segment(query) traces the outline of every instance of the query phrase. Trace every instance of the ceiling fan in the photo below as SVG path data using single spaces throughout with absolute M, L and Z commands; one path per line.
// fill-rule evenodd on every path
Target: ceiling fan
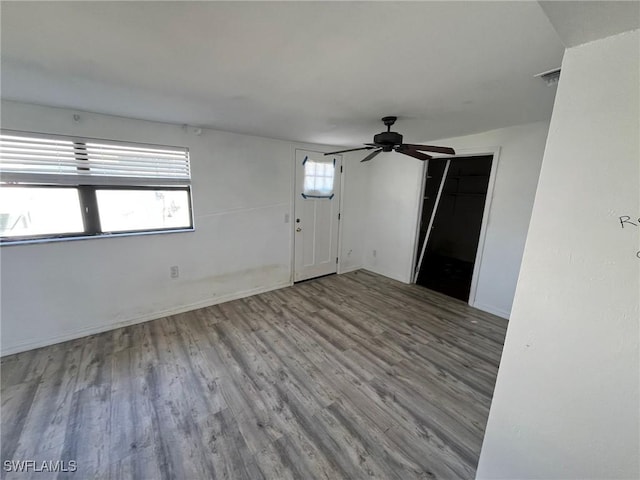
M 362 150 L 375 150 L 364 158 L 361 162 L 369 161 L 382 152 L 389 152 L 393 151 L 407 155 L 424 161 L 432 158 L 432 156 L 422 152 L 424 151 L 454 155 L 455 153 L 454 149 L 446 147 L 411 144 L 407 144 L 403 143 L 403 136 L 396 132 L 389 130 L 398 118 L 394 116 L 388 116 L 381 119 L 383 123 L 387 126 L 387 131 L 375 135 L 373 143 L 365 143 L 365 147 L 344 150 L 326 153 L 323 155 L 330 155 Z

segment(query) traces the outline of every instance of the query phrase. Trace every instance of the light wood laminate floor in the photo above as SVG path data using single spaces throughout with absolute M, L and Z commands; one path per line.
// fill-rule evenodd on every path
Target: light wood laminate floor
M 3 358 L 2 363 L 2 460 L 76 460 L 77 473 L 59 474 L 2 472 L 4 478 L 212 479 L 216 478 L 283 479 L 393 479 L 474 478 L 506 330 L 506 321 L 416 285 L 407 285 L 364 271 L 333 275 L 275 291 Z

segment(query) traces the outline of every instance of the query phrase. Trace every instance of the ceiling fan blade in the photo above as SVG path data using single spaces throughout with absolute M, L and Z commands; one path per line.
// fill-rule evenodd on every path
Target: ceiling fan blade
M 448 147 L 432 146 L 426 145 L 408 144 L 404 144 L 401 146 L 414 150 L 419 150 L 445 154 L 455 155 L 455 149 Z
M 355 151 L 364 150 L 370 150 L 376 147 L 374 147 L 366 146 L 368 147 L 363 147 L 351 149 L 344 150 L 332 152 L 324 153 L 325 156 L 330 155 L 338 154 Z
M 396 149 L 396 152 L 404 154 L 415 158 L 421 160 L 425 161 L 430 159 L 433 158 L 429 155 L 412 149 Z
M 382 152 L 382 149 L 380 149 L 373 152 L 363 159 L 361 162 L 365 162 L 369 161 Z

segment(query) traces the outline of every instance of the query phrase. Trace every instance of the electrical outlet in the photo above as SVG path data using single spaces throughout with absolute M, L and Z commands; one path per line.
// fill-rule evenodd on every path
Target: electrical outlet
M 171 266 L 170 269 L 170 278 L 174 279 L 179 278 L 179 267 L 177 266 Z
M 372 254 L 374 258 L 377 257 L 377 250 L 374 249 L 372 253 Z

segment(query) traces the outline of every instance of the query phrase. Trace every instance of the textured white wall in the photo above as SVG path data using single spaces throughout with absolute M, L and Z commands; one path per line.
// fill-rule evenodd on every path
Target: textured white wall
M 451 146 L 455 148 L 483 152 L 494 147 L 500 147 L 500 155 L 485 241 L 483 258 L 479 274 L 476 301 L 477 307 L 505 317 L 509 316 L 517 279 L 548 129 L 548 122 L 539 122 L 500 129 L 473 135 L 425 142 Z M 380 155 L 367 165 L 370 177 L 369 210 L 365 248 L 365 268 L 405 282 L 410 281 L 412 259 L 415 249 L 415 240 L 423 164 L 416 160 L 397 154 Z
M 1 275 L 1 311 L 2 354 L 6 354 L 184 310 L 290 284 L 291 279 L 292 223 L 285 223 L 285 214 L 292 214 L 292 191 L 293 153 L 295 148 L 319 149 L 323 147 L 207 130 L 199 136 L 178 126 L 81 112 L 78 124 L 71 119 L 74 111 L 3 101 L 1 115 L 3 128 L 190 147 L 196 232 L 95 239 L 28 245 L 0 247 Z M 343 242 L 344 249 L 357 251 L 358 237 L 350 235 Z M 179 265 L 180 279 L 169 279 L 170 265 Z
M 364 250 L 366 218 L 368 210 L 368 174 L 365 164 L 360 163 L 361 156 L 348 153 L 343 155 L 343 195 L 341 200 L 342 210 L 340 227 L 341 241 L 339 257 L 339 273 L 345 273 L 362 267 L 364 260 Z
M 639 316 L 640 260 L 635 256 L 640 247 L 638 229 L 621 229 L 618 219 L 620 215 L 640 216 L 640 33 L 635 31 L 572 48 L 566 51 L 521 270 L 477 475 L 481 479 L 588 479 L 636 479 L 640 477 Z
M 413 253 L 415 249 L 415 240 L 423 163 L 410 157 L 394 153 L 381 153 L 373 160 L 364 164 L 368 177 L 369 185 L 365 231 L 365 251 L 364 260 L 365 268 L 377 273 L 408 283 L 411 279 L 411 266 Z

